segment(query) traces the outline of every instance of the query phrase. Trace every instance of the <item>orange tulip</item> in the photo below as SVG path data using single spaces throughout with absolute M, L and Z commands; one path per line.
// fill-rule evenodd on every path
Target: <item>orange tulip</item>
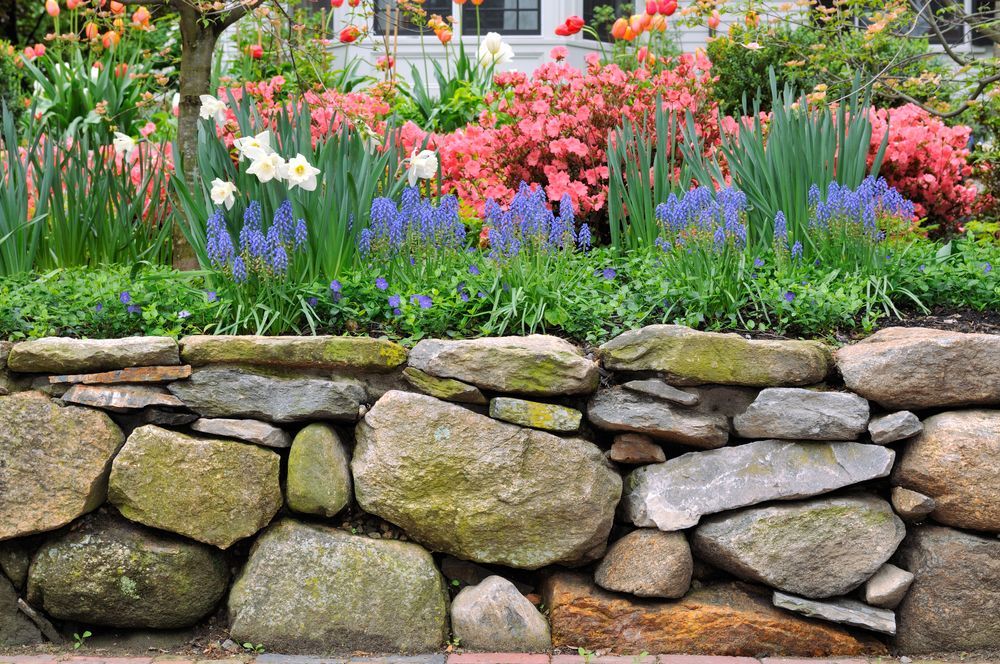
M 123 14 L 125 10 L 125 5 L 115 0 L 110 1 L 110 8 L 112 13 L 118 15 Z
M 629 21 L 623 17 L 616 20 L 611 29 L 611 35 L 616 39 L 620 39 L 624 38 L 626 31 L 629 27 Z
M 84 27 L 84 33 L 85 37 L 89 40 L 93 40 L 98 38 L 100 34 L 98 26 L 93 22 L 87 22 Z
M 102 42 L 105 48 L 109 49 L 116 46 L 120 43 L 120 36 L 117 32 L 113 31 L 109 31 L 104 34 L 102 38 Z
M 45 5 L 45 10 L 50 16 L 54 18 L 59 16 L 60 12 L 60 8 L 56 0 L 46 0 Z
M 141 6 L 132 14 L 132 23 L 137 26 L 146 26 L 149 24 L 151 17 L 149 10 L 145 6 Z

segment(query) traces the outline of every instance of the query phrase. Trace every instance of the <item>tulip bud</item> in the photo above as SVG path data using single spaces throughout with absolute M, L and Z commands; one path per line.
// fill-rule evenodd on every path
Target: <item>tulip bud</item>
M 623 39 L 629 26 L 628 20 L 623 17 L 616 20 L 611 29 L 611 35 L 616 39 Z
M 54 18 L 59 16 L 60 12 L 60 8 L 56 0 L 46 0 L 45 5 L 45 10 L 48 15 Z

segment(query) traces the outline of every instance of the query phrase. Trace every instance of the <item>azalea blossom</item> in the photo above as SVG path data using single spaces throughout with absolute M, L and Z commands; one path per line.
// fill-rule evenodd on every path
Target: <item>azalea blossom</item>
M 435 152 L 430 150 L 424 150 L 418 153 L 415 149 L 407 161 L 409 166 L 408 173 L 408 178 L 410 186 L 415 186 L 418 179 L 433 179 L 436 175 L 438 170 L 439 164 L 438 158 Z
M 271 137 L 269 129 L 254 136 L 243 137 L 234 140 L 233 144 L 240 154 L 240 160 L 247 158 L 253 160 L 259 155 L 267 155 L 273 152 L 271 145 Z
M 478 54 L 480 65 L 484 67 L 496 66 L 505 64 L 513 60 L 515 54 L 511 46 L 505 42 L 500 34 L 495 32 L 490 32 L 483 38 Z
M 217 124 L 221 125 L 225 123 L 227 107 L 225 103 L 213 96 L 208 94 L 199 96 L 201 102 L 200 115 L 201 119 L 209 119 L 214 118 Z
M 759 43 L 754 41 L 755 42 L 751 42 L 741 45 L 748 50 L 755 51 L 759 51 L 762 47 Z
M 247 169 L 247 173 L 256 176 L 260 182 L 265 183 L 275 179 L 281 179 L 283 170 L 285 166 L 285 160 L 279 155 L 275 153 L 263 154 L 258 153 L 253 157 L 251 166 Z
M 306 191 L 314 191 L 317 186 L 317 176 L 320 172 L 320 169 L 316 168 L 310 164 L 302 154 L 297 154 L 294 158 L 290 159 L 284 166 L 281 173 L 282 178 L 286 180 L 290 189 L 297 186 Z
M 218 206 L 225 205 L 226 209 L 231 209 L 235 203 L 235 194 L 239 192 L 233 183 L 224 181 L 216 177 L 212 182 L 210 193 L 212 203 Z
M 123 155 L 128 162 L 137 148 L 137 143 L 132 137 L 116 131 L 112 144 L 114 150 L 117 155 Z

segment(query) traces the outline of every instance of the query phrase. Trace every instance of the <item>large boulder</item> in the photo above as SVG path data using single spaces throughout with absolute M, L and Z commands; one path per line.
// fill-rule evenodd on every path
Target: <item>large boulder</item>
M 296 435 L 289 454 L 287 470 L 287 500 L 289 508 L 296 512 L 331 517 L 337 514 L 349 503 L 352 496 L 352 482 L 347 451 L 335 430 L 328 425 L 318 423 L 307 426 Z
M 13 342 L 4 341 L 0 341 L 0 396 L 4 396 L 15 390 L 14 384 L 7 371 L 7 358 L 13 345 Z
M 213 610 L 225 593 L 228 581 L 228 568 L 224 555 L 214 548 L 151 530 L 117 517 L 97 513 L 87 517 L 74 528 L 47 541 L 36 554 L 30 569 L 28 588 L 28 601 L 54 618 L 88 624 L 127 628 L 178 628 L 195 624 Z
M 627 476 L 622 504 L 623 515 L 637 526 L 658 528 L 662 530 L 681 530 L 697 525 L 701 516 L 770 501 L 810 497 L 876 478 L 887 476 L 891 471 L 895 453 L 885 447 L 855 443 L 792 442 L 769 440 L 713 450 L 689 453 L 660 464 L 641 467 Z
M 767 387 L 808 385 L 823 381 L 830 370 L 830 351 L 821 343 L 809 341 L 748 340 L 738 335 L 703 332 L 677 325 L 654 325 L 625 333 L 601 346 L 601 356 L 606 369 L 617 371 L 656 371 L 673 385 L 694 385 L 711 384 Z
M 281 423 L 317 420 L 332 420 L 352 422 L 357 420 L 361 403 L 365 398 L 364 388 L 355 381 L 270 376 L 229 368 L 205 368 L 194 372 L 190 379 L 170 384 L 169 390 L 189 407 L 204 417 L 249 418 Z
M 113 462 L 109 485 L 108 498 L 126 518 L 152 527 L 178 533 L 202 542 L 226 548 L 238 540 L 252 535 L 269 523 L 283 503 L 279 480 L 280 456 L 269 449 L 233 441 L 194 437 L 147 424 L 134 430 Z
M 439 650 L 448 636 L 446 588 L 430 554 L 416 544 L 386 540 L 376 540 L 317 525 L 309 525 L 286 519 L 271 526 L 257 539 L 246 566 L 232 588 L 228 602 L 232 637 L 239 642 L 264 643 L 269 650 L 285 653 L 328 654 L 357 651 L 419 653 Z
M 893 473 L 893 483 L 933 498 L 935 507 L 930 516 L 938 522 L 956 527 L 1000 533 L 1000 416 L 1000 410 L 967 410 L 937 414 L 925 420 L 923 432 L 907 444 Z
M 1000 540 L 938 526 L 924 526 L 913 529 L 899 550 L 898 563 L 914 575 L 914 581 L 898 609 L 899 627 L 897 634 L 897 647 L 902 651 L 911 654 L 986 650 L 995 651 L 1000 643 Z
M 768 595 L 741 584 L 729 583 L 704 586 L 693 590 L 680 600 L 640 600 L 598 589 L 585 575 L 557 572 L 548 578 L 543 587 L 543 601 L 549 609 L 553 644 L 556 648 L 581 646 L 593 650 L 607 650 L 625 655 L 654 654 L 676 654 L 755 657 L 765 655 L 803 657 L 826 657 L 886 653 L 885 648 L 873 639 L 853 635 L 842 628 L 805 619 L 773 608 Z
M 463 588 L 452 602 L 451 610 L 453 634 L 464 649 L 491 652 L 548 652 L 551 648 L 551 638 L 548 623 L 531 602 L 523 596 L 511 582 L 499 576 L 490 576 L 476 585 Z
M 392 391 L 379 400 L 358 426 L 352 466 L 359 507 L 402 527 L 410 536 L 433 549 L 478 562 L 532 569 L 555 563 L 574 563 L 592 560 L 603 552 L 621 490 L 621 480 L 595 445 L 580 439 L 566 438 L 497 421 L 464 408 L 423 395 Z
M 139 366 L 174 365 L 180 364 L 177 342 L 170 337 L 137 337 L 118 339 L 78 339 L 51 337 L 16 343 L 8 356 L 9 370 L 25 373 L 48 373 L 59 374 L 97 372 Z
M 572 394 L 587 394 L 596 390 L 599 382 L 598 364 L 583 357 L 580 351 L 567 341 L 553 336 L 532 335 L 525 337 L 486 338 L 454 341 L 446 340 L 422 340 L 410 351 L 409 366 L 436 377 L 456 379 L 490 391 L 538 396 L 560 396 Z
M 841 348 L 836 354 L 836 361 L 848 389 L 889 409 L 920 409 L 957 406 L 1000 404 L 1000 336 L 991 334 L 968 334 L 921 328 L 887 328 L 858 343 Z
M 905 535 L 905 527 L 887 502 L 871 495 L 856 495 L 844 497 L 819 498 L 801 502 L 757 507 L 705 518 L 694 532 L 690 543 L 698 558 L 743 579 L 760 582 L 781 590 L 810 598 L 827 598 L 848 593 L 867 581 L 893 554 Z
M 4 576 L 0 574 L 0 648 L 38 644 L 43 641 L 40 631 L 19 609 L 17 603 L 18 596 L 13 586 Z
M 679 598 L 686 594 L 690 588 L 693 570 L 693 561 L 690 547 L 683 533 L 661 531 L 654 529 L 639 529 L 626 535 L 611 545 L 595 572 L 595 582 L 605 589 L 633 594 L 642 597 Z
M 181 359 L 194 366 L 203 366 L 211 364 L 233 364 L 313 369 L 317 370 L 382 373 L 392 371 L 406 362 L 407 356 L 406 349 L 391 341 L 366 337 L 326 336 L 301 337 L 222 336 L 188 336 L 180 340 Z
M 672 442 L 703 449 L 712 449 L 726 445 L 729 438 L 729 419 L 719 413 L 709 413 L 682 406 L 621 387 L 615 387 L 597 392 L 588 405 L 588 416 L 594 425 L 602 430 L 642 433 L 662 441 Z
M 853 394 L 842 392 L 827 392 L 795 388 L 771 388 L 763 390 L 745 412 L 735 417 L 733 424 L 738 436 L 751 439 L 772 438 L 792 440 L 819 440 L 836 441 L 855 440 L 866 430 L 869 419 L 869 406 L 866 400 Z
M 66 525 L 79 516 L 95 509 L 105 500 L 108 475 L 112 458 L 124 440 L 122 432 L 105 413 L 77 407 L 61 407 L 40 392 L 26 392 L 0 398 L 0 515 L 0 540 L 53 530 Z

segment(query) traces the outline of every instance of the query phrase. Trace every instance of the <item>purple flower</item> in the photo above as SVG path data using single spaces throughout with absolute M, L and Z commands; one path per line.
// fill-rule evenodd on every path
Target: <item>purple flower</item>
M 403 314 L 402 313 L 401 309 L 397 307 L 393 309 L 393 313 L 395 316 L 399 316 Z
M 98 303 L 95 307 L 95 312 L 100 313 L 101 313 L 103 309 L 103 305 L 102 303 Z
M 802 257 L 803 250 L 803 246 L 800 241 L 796 241 L 793 245 L 791 250 L 791 254 L 792 258 L 798 259 Z
M 423 309 L 430 309 L 433 303 L 431 297 L 423 295 L 412 295 L 411 298 L 411 303 L 416 304 Z
M 487 294 L 485 292 L 481 291 L 479 291 L 477 295 L 477 297 L 482 298 L 486 298 L 487 296 Z
M 388 302 L 389 306 L 397 310 L 401 304 L 401 296 L 397 294 L 389 297 Z
M 127 312 L 130 313 L 140 313 L 142 310 L 140 306 L 136 305 L 129 305 L 127 308 Z
M 342 293 L 342 284 L 338 280 L 334 280 L 330 282 L 330 290 L 334 293 Z
M 182 310 L 177 313 L 178 318 L 181 319 L 185 319 L 191 317 L 191 313 L 186 310 Z
M 375 280 L 375 286 L 381 291 L 386 291 L 389 285 L 387 279 L 380 277 Z
M 758 257 L 759 258 L 755 258 L 753 263 L 754 267 L 759 268 L 764 266 L 765 262 L 764 260 Z
M 920 273 L 924 273 L 925 272 L 926 266 L 923 264 L 921 264 L 918 268 L 918 270 Z
M 467 302 L 470 300 L 470 296 L 468 292 L 463 290 L 460 294 L 460 298 L 463 302 Z
M 617 273 L 615 269 L 609 267 L 602 270 L 600 274 L 603 278 L 610 281 L 616 279 Z
M 207 291 L 206 293 L 207 301 L 210 302 L 214 302 L 218 299 L 217 297 L 217 293 L 214 291 Z
M 132 298 L 129 291 L 121 291 L 119 298 L 120 302 L 127 305 L 132 302 Z
M 475 265 L 470 265 L 468 269 L 468 270 L 470 274 L 475 276 L 480 274 L 480 272 L 479 268 Z
M 993 268 L 991 264 L 992 263 L 986 262 L 983 267 L 983 272 L 987 274 L 991 272 Z
M 308 298 L 307 302 L 311 308 L 315 308 L 318 304 L 318 298 L 314 297 L 309 297 L 311 298 Z
M 795 299 L 796 295 L 792 292 L 788 291 L 784 294 L 784 298 L 787 302 L 791 303 Z

